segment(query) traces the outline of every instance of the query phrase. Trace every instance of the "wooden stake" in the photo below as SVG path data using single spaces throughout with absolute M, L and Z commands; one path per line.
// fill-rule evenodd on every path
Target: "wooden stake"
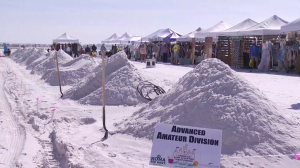
M 56 56 L 56 62 L 58 75 L 59 85 L 60 87 L 61 97 L 62 99 L 63 95 L 61 87 L 60 75 L 59 71 L 58 62 L 57 51 L 55 51 Z M 56 50 L 56 44 L 55 46 L 55 50 Z
M 105 61 L 104 63 L 105 55 L 105 51 L 101 51 L 102 59 L 102 86 L 103 92 L 102 96 L 103 102 L 103 127 L 105 131 L 105 134 L 104 139 L 107 139 L 108 137 L 108 131 L 106 127 L 105 120 Z

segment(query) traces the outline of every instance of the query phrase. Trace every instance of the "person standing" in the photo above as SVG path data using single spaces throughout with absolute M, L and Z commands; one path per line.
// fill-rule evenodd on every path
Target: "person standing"
M 7 56 L 8 56 L 8 47 L 5 43 L 4 48 L 4 55 Z
M 158 53 L 159 49 L 157 45 L 154 43 L 152 45 L 152 49 L 155 60 L 156 58 L 156 63 L 158 58 Z
M 167 44 L 166 44 L 162 45 L 163 61 L 165 63 L 167 63 L 168 58 L 168 54 L 169 50 L 167 46 Z
M 179 56 L 178 51 L 178 47 L 177 43 L 176 43 L 173 48 L 174 54 L 174 64 L 177 65 L 178 65 L 178 54 Z
M 101 55 L 103 51 L 104 53 L 102 54 L 106 55 L 107 48 L 106 48 L 105 44 L 102 44 L 101 49 Z
M 68 45 L 66 48 L 66 53 L 70 55 L 70 47 Z
M 85 49 L 85 54 L 90 54 L 91 50 L 89 47 L 89 45 L 87 45 Z
M 95 52 L 96 52 L 97 48 L 94 43 L 92 46 L 92 51 Z
M 145 44 L 141 44 L 140 48 L 141 62 L 142 63 L 145 58 L 146 54 L 146 45 Z
M 119 52 L 119 48 L 120 47 L 116 46 L 116 53 Z
M 116 54 L 117 52 L 117 47 L 115 43 L 114 48 L 114 52 L 112 53 Z
M 81 53 L 82 49 L 80 44 L 77 44 L 77 48 L 78 56 L 78 58 L 80 54 L 81 56 Z
M 70 56 L 73 56 L 72 44 L 69 43 L 70 52 Z
M 134 53 L 134 45 L 132 43 L 130 46 L 130 54 L 131 52 L 130 56 L 131 54 L 131 59 L 135 58 L 134 55 L 135 51 Z
M 252 64 L 252 66 L 251 64 L 252 70 L 249 72 L 252 72 L 255 67 L 254 65 L 258 66 L 256 65 L 258 65 L 259 52 L 259 48 L 254 41 L 253 44 L 250 48 L 249 56 L 251 60 Z M 253 63 L 255 62 L 256 64 Z
M 171 64 L 175 64 L 174 50 L 174 44 L 170 45 L 170 49 L 169 49 L 171 54 L 171 58 L 170 61 L 171 59 Z
M 183 65 L 183 60 L 185 56 L 185 49 L 182 43 L 181 45 L 180 43 L 179 48 L 179 59 L 180 63 L 179 64 Z
M 77 45 L 79 44 L 75 43 L 74 42 L 73 46 L 72 50 L 73 48 L 74 58 L 78 57 L 78 52 Z

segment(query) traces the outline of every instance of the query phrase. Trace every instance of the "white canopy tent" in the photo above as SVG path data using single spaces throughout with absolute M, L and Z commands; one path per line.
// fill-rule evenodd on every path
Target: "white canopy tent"
M 163 41 L 163 39 L 173 33 L 175 33 L 180 36 L 182 35 L 177 32 L 169 28 L 166 29 L 160 29 L 153 33 L 149 35 L 142 38 L 142 41 Z
M 202 28 L 200 27 L 194 31 L 182 36 L 176 39 L 178 40 L 175 41 L 192 41 L 193 38 L 195 38 L 195 33 L 201 32 L 202 30 Z
M 237 36 L 239 35 L 239 31 L 245 30 L 249 28 L 254 26 L 254 25 L 258 24 L 257 22 L 253 21 L 254 20 L 247 18 L 249 19 L 247 19 L 236 25 L 230 28 L 223 31 L 217 33 L 218 36 Z
M 219 32 L 223 31 L 232 27 L 232 26 L 225 22 L 222 21 L 217 24 L 203 31 L 196 33 L 195 34 L 195 38 L 199 39 L 200 40 L 204 40 L 206 36 L 207 37 L 213 37 L 214 42 L 215 41 L 217 40 L 216 36 L 217 38 L 217 32 Z
M 300 33 L 300 18 L 296 20 L 294 20 L 294 21 L 282 26 L 281 27 L 281 33 L 287 34 L 289 32 L 294 31 L 298 31 L 296 32 Z
M 125 44 L 123 43 L 128 43 L 129 39 L 133 38 L 132 37 L 132 35 L 131 35 L 126 32 L 125 34 L 124 34 L 120 37 L 114 40 L 112 40 L 112 42 L 116 43 Z
M 128 42 L 140 42 L 142 38 L 143 37 L 139 36 L 135 35 L 136 36 L 132 36 L 129 40 L 128 38 Z
M 70 36 L 66 33 L 65 33 L 59 37 L 58 38 L 53 40 L 53 43 L 79 43 L 79 39 L 76 39 Z
M 288 23 L 288 22 L 275 15 L 271 17 L 263 21 L 264 22 L 259 23 L 254 26 L 242 31 L 239 31 L 238 34 L 239 36 L 243 36 L 260 35 L 279 35 L 281 30 L 281 26 L 282 26 Z
M 101 42 L 104 43 L 114 43 L 112 42 L 120 37 L 118 34 L 114 33 L 113 35 L 106 39 Z

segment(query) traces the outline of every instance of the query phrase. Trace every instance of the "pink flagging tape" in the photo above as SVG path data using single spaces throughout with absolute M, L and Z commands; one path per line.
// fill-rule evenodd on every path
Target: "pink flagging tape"
M 53 109 L 52 112 L 53 112 L 57 109 Z

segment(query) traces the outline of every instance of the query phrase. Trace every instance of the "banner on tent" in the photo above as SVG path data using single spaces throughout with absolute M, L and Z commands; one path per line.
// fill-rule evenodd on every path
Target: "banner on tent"
M 157 123 L 155 127 L 155 131 L 153 139 L 153 144 L 152 148 L 150 161 L 149 165 L 155 165 L 164 167 L 177 168 L 204 167 L 219 168 L 220 166 L 221 151 L 222 139 L 222 131 L 213 129 L 201 128 L 167 124 Z

